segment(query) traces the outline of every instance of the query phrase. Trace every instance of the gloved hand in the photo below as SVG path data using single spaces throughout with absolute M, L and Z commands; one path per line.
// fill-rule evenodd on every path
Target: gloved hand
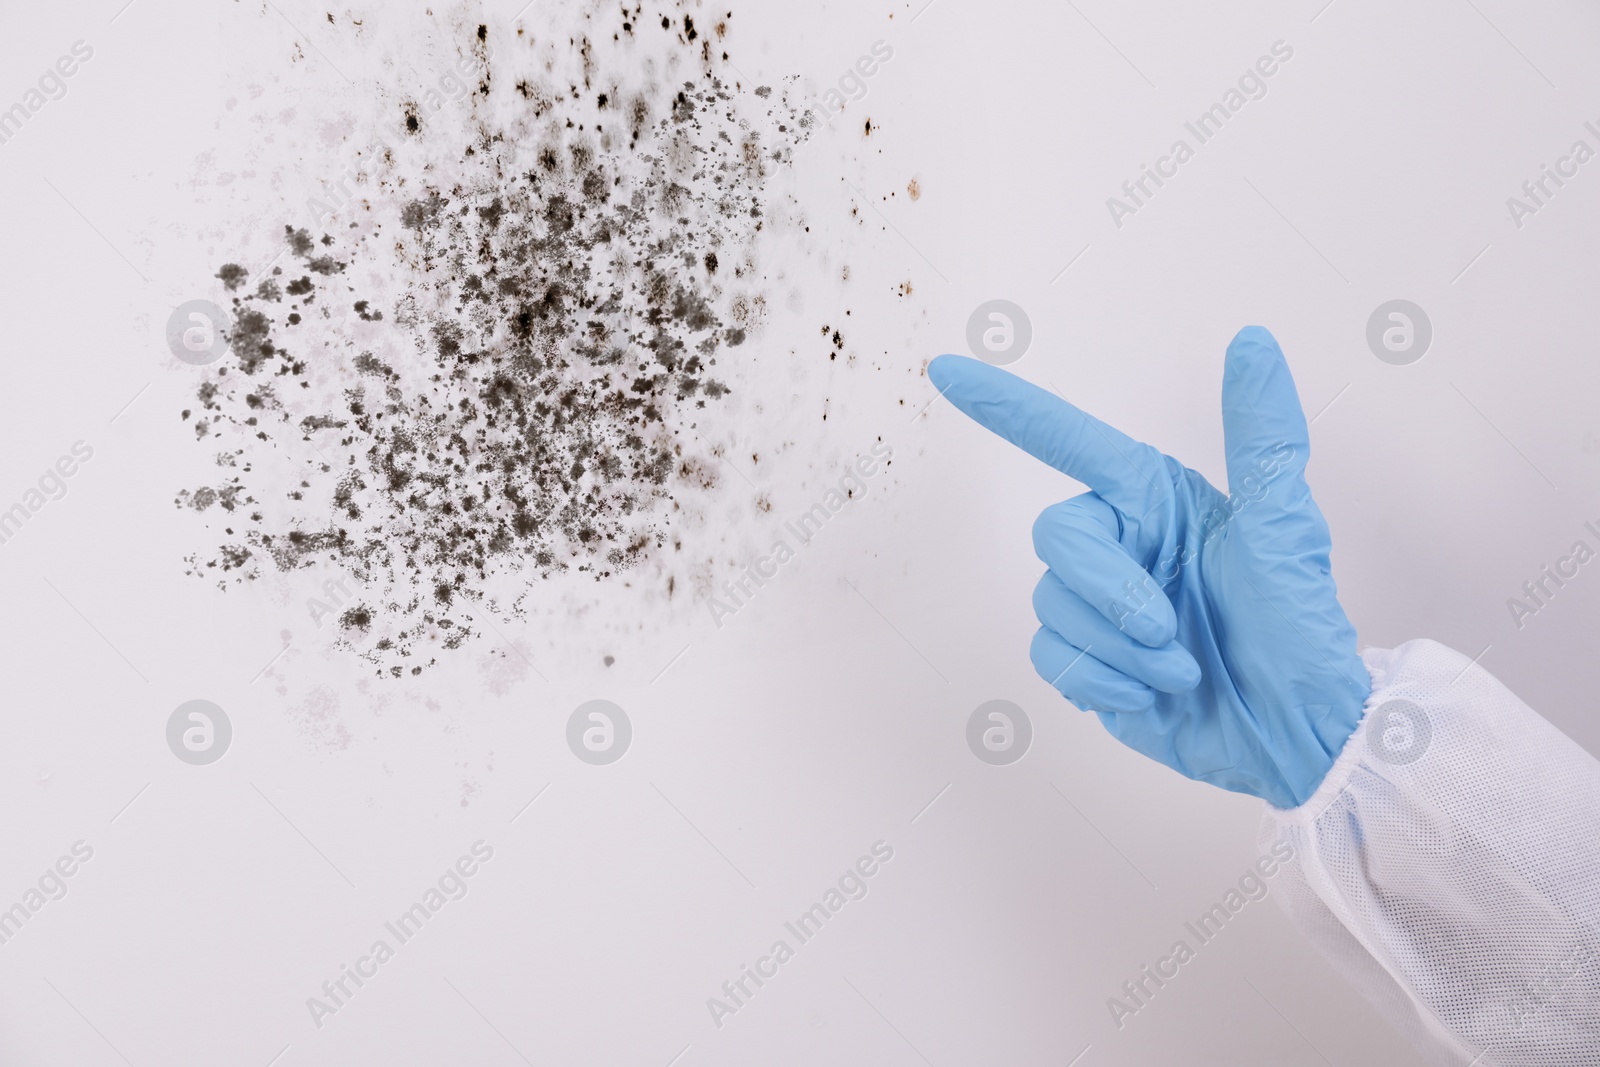
M 1283 809 L 1309 799 L 1359 722 L 1371 681 L 1357 653 L 1355 632 L 1338 602 L 1329 564 L 1330 533 L 1303 476 L 1309 453 L 1308 429 L 1285 358 L 1269 331 L 1252 325 L 1241 330 L 1227 349 L 1222 401 L 1229 497 L 1177 461 L 1123 434 L 1028 382 L 974 359 L 943 354 L 929 363 L 928 376 L 946 397 L 977 422 L 1092 490 L 1046 509 L 1032 527 L 1036 551 L 1048 569 L 1034 591 L 1033 606 L 1042 626 L 1032 642 L 1031 658 L 1038 673 L 1078 707 L 1094 711 L 1118 740 L 1191 778 L 1263 798 Z

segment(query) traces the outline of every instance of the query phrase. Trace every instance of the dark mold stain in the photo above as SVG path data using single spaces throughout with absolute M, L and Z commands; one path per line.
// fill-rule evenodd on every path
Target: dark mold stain
M 228 473 L 220 484 L 179 492 L 178 506 L 228 515 L 227 542 L 189 559 L 191 571 L 227 585 L 319 565 L 346 572 L 362 584 L 365 598 L 338 618 L 341 638 L 390 678 L 416 672 L 478 633 L 485 612 L 516 616 L 529 585 L 505 603 L 489 591 L 498 576 L 540 577 L 572 570 L 608 580 L 675 542 L 668 530 L 680 496 L 714 486 L 718 467 L 693 454 L 694 435 L 680 432 L 730 391 L 715 369 L 723 349 L 742 345 L 766 311 L 743 252 L 764 228 L 764 181 L 814 126 L 813 116 L 773 100 L 770 86 L 754 89 L 755 106 L 780 125 L 776 135 L 735 114 L 739 88 L 718 78 L 696 48 L 701 77 L 649 93 L 584 95 L 530 76 L 506 85 L 528 118 L 513 128 L 474 114 L 478 127 L 450 179 L 411 181 L 395 224 L 323 234 L 285 227 L 286 258 L 252 293 L 243 267 L 226 263 L 216 275 L 233 296 L 232 358 L 210 368 L 189 411 L 198 441 L 233 440 L 217 461 Z M 476 26 L 481 93 L 488 95 L 487 25 Z M 586 78 L 598 77 L 586 38 L 571 41 Z M 391 277 L 389 290 L 358 292 L 356 278 Z M 286 456 L 301 466 L 299 480 L 280 492 Z M 422 128 L 415 103 L 400 106 L 408 133 Z M 685 15 L 679 48 L 705 37 Z M 613 137 L 593 121 L 597 110 L 620 118 Z M 621 28 L 628 33 L 641 12 L 621 10 Z

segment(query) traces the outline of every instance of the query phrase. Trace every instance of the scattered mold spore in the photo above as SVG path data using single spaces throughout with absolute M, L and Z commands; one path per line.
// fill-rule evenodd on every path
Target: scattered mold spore
M 190 558 L 191 570 L 228 585 L 260 578 L 263 569 L 329 568 L 361 582 L 365 599 L 338 616 L 340 639 L 391 678 L 435 662 L 432 652 L 460 647 L 494 614 L 516 615 L 529 578 L 572 572 L 607 580 L 682 540 L 671 531 L 683 496 L 715 485 L 720 468 L 695 455 L 694 421 L 730 392 L 717 361 L 759 325 L 766 298 L 737 279 L 764 221 L 765 180 L 816 123 L 763 85 L 751 95 L 766 124 L 738 115 L 732 102 L 745 92 L 710 72 L 654 90 L 599 97 L 625 117 L 616 135 L 583 129 L 594 113 L 580 94 L 534 75 L 490 79 L 484 24 L 461 46 L 479 57 L 481 95 L 510 94 L 526 117 L 509 126 L 469 101 L 479 130 L 455 160 L 436 160 L 368 225 L 321 234 L 286 226 L 284 264 L 252 292 L 243 266 L 227 263 L 216 274 L 233 298 L 230 358 L 207 370 L 192 408 L 197 441 L 232 438 L 222 481 L 178 494 L 178 506 L 229 515 L 228 542 Z M 426 147 L 415 103 L 399 103 L 398 119 Z M 589 78 L 589 39 L 568 42 Z M 286 461 L 300 464 L 298 485 L 281 481 Z M 703 36 L 685 16 L 684 41 Z

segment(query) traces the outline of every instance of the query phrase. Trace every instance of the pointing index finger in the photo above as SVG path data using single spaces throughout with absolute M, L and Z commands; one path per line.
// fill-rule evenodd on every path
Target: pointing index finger
M 1167 474 L 1162 454 L 1151 446 L 1135 440 L 1081 410 L 1065 400 L 1014 375 L 972 358 L 942 354 L 928 364 L 929 378 L 950 401 L 973 420 L 1037 458 L 1089 487 L 1120 511 L 1138 513 Z

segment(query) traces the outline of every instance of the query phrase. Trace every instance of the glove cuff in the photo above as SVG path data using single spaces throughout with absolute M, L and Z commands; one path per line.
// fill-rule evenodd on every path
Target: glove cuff
M 1343 790 L 1365 756 L 1369 754 L 1368 733 L 1374 711 L 1390 699 L 1382 690 L 1397 659 L 1406 646 L 1394 650 L 1367 648 L 1360 655 L 1370 678 L 1372 688 L 1363 704 L 1361 715 L 1320 784 L 1310 797 L 1300 805 L 1286 808 L 1267 802 L 1275 818 L 1309 822 L 1321 814 Z

